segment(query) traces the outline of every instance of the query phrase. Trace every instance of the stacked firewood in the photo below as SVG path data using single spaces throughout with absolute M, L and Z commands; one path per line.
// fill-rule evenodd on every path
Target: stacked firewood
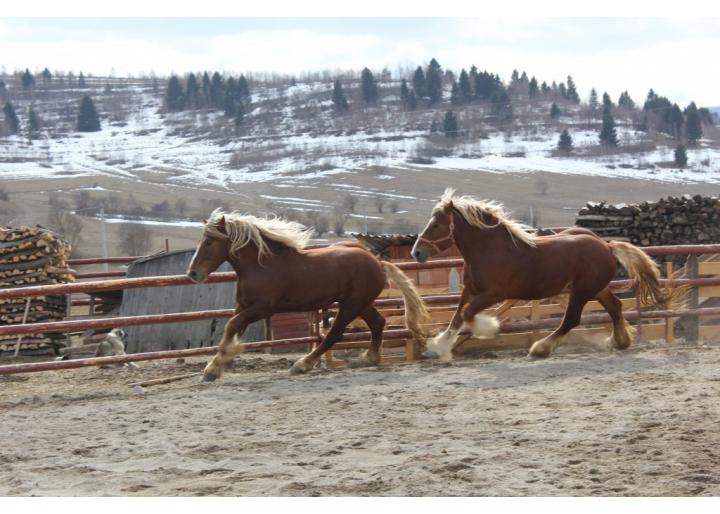
M 0 289 L 72 282 L 74 278 L 73 271 L 68 268 L 67 262 L 71 249 L 69 244 L 52 232 L 40 226 L 22 228 L 0 227 Z M 65 317 L 67 305 L 65 295 L 32 297 L 29 302 L 27 298 L 0 299 L 0 325 L 60 320 Z M 0 336 L 0 347 L 3 342 Z M 40 336 L 30 337 L 36 339 Z
M 679 197 L 670 196 L 656 201 L 630 205 L 626 204 L 608 204 L 604 202 L 590 202 L 578 212 L 575 225 L 591 229 L 603 238 L 628 241 L 641 246 L 720 243 L 720 198 L 698 195 L 692 196 L 687 194 Z

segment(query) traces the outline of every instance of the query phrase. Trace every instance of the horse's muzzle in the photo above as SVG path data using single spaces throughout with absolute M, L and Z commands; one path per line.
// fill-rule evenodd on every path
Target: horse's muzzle
M 205 281 L 207 277 L 204 273 L 200 273 L 194 270 L 188 270 L 187 275 L 193 282 L 197 283 L 201 283 Z
M 430 256 L 428 252 L 426 250 L 417 247 L 412 250 L 412 256 L 417 262 L 422 263 L 426 262 Z

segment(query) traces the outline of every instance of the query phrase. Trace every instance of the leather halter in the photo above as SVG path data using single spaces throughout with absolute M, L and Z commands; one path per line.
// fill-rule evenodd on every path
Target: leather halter
M 449 240 L 451 242 L 451 246 L 455 244 L 454 231 L 455 227 L 454 220 L 454 210 L 451 210 L 449 215 L 450 217 L 449 232 L 447 236 L 434 240 L 430 240 L 424 237 L 419 237 L 417 242 L 421 242 L 426 244 L 430 246 L 434 249 L 436 254 L 446 250 L 449 246 L 443 249 L 439 248 L 438 244 Z

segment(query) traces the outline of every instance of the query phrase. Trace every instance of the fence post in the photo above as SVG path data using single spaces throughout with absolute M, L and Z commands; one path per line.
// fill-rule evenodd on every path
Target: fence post
M 683 324 L 685 328 L 685 336 L 686 340 L 695 341 L 699 340 L 699 316 L 689 316 L 684 319 Z M 697 256 L 693 254 L 690 254 L 686 262 L 686 276 L 689 278 L 697 278 L 699 273 L 699 268 Z M 699 305 L 699 287 L 691 287 L 688 296 L 688 309 L 696 309 Z
M 674 329 L 675 321 L 673 317 L 669 317 L 665 319 L 665 339 L 667 343 L 672 343 L 674 340 Z M 665 262 L 666 272 L 666 277 L 669 281 L 673 279 L 673 265 L 672 258 Z

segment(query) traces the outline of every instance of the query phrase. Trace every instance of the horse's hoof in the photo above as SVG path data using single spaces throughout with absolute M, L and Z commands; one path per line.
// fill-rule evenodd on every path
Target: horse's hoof
M 432 350 L 427 350 L 421 353 L 422 357 L 429 359 L 436 359 L 440 357 L 440 355 L 436 352 Z
M 218 377 L 215 375 L 211 373 L 206 373 L 203 375 L 202 382 L 211 382 L 215 381 Z
M 292 375 L 296 375 L 303 374 L 307 373 L 307 371 L 303 366 L 293 365 L 289 370 L 289 374 Z
M 548 355 L 550 354 L 540 354 L 529 352 L 528 354 L 528 358 L 532 360 L 540 360 L 545 359 L 550 356 Z

